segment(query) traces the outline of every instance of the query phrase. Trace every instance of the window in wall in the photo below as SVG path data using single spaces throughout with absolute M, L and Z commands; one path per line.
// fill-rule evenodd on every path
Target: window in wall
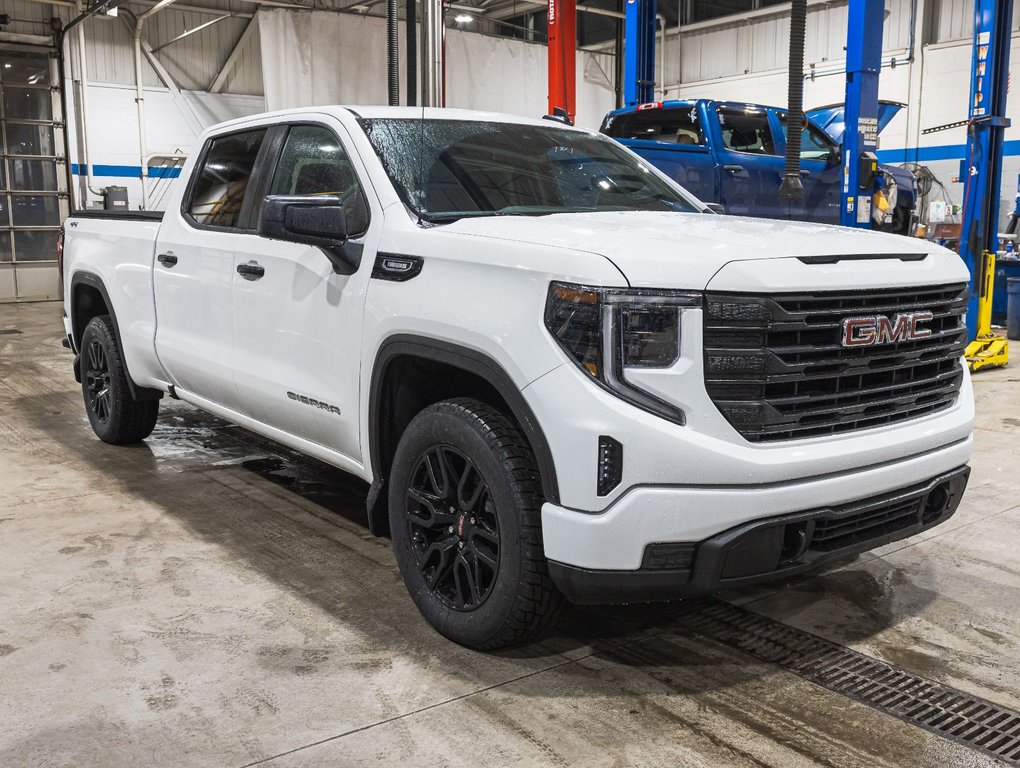
M 224 227 L 237 227 L 247 188 L 258 153 L 266 133 L 266 128 L 214 138 L 209 144 L 192 195 L 188 209 L 191 216 L 199 224 Z
M 275 195 L 337 195 L 344 204 L 348 230 L 352 234 L 359 234 L 367 229 L 369 221 L 368 207 L 349 158 L 335 134 L 322 126 L 300 125 L 289 130 L 286 144 L 274 176 L 271 193 Z
M 647 140 L 686 145 L 705 145 L 705 139 L 701 126 L 697 118 L 697 110 L 692 107 L 676 107 L 661 109 L 646 109 L 628 113 L 609 119 L 602 132 L 614 138 Z
M 724 146 L 730 150 L 748 153 L 776 155 L 775 144 L 768 121 L 767 111 L 722 107 L 717 112 L 720 123 Z

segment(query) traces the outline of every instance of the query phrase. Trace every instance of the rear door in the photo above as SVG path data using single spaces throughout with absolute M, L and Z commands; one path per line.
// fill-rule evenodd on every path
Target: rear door
M 381 214 L 372 219 L 364 171 L 346 143 L 347 135 L 341 124 L 307 123 L 279 127 L 280 134 L 272 143 L 280 145 L 259 192 L 259 204 L 252 209 L 251 230 L 242 233 L 235 242 L 233 312 L 236 384 L 244 413 L 265 424 L 319 444 L 360 462 L 359 415 L 360 355 L 364 305 L 381 223 Z M 338 275 L 319 247 L 264 239 L 254 231 L 263 195 L 339 195 L 344 201 L 351 239 L 348 247 L 362 250 L 361 267 L 354 275 Z M 235 273 L 243 265 L 246 276 Z
M 791 218 L 826 223 L 839 223 L 842 174 L 840 150 L 825 133 L 809 121 L 805 121 L 802 131 L 800 156 L 801 178 L 805 193 L 802 201 L 791 204 Z M 778 149 L 785 158 L 787 135 L 787 115 L 777 111 L 777 120 L 780 127 L 782 143 Z
M 262 127 L 209 138 L 197 163 L 179 209 L 167 211 L 158 235 L 153 275 L 157 322 L 155 342 L 157 355 L 173 383 L 182 390 L 236 411 L 238 402 L 233 373 L 234 355 L 233 317 L 231 308 L 234 277 L 234 255 L 242 225 L 252 206 L 250 182 L 259 154 L 264 149 L 267 129 Z
M 787 205 L 781 202 L 778 195 L 784 168 L 784 160 L 777 156 L 777 145 L 767 108 L 750 105 L 718 104 L 713 112 L 716 117 L 713 127 L 717 162 L 720 167 L 720 201 L 728 214 L 787 218 Z

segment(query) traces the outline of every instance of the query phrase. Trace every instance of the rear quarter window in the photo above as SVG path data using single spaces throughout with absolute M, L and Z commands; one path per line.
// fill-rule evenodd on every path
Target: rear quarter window
M 705 137 L 694 107 L 677 107 L 646 109 L 623 114 L 608 118 L 601 131 L 614 139 L 645 140 L 684 145 L 705 145 Z

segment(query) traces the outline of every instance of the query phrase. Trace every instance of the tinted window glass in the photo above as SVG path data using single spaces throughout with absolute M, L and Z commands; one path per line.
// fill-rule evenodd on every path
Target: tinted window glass
M 728 149 L 741 152 L 772 155 L 776 154 L 775 145 L 769 124 L 767 112 L 763 110 L 730 108 L 722 107 L 717 112 L 720 122 L 724 146 Z
M 236 228 L 253 167 L 267 130 L 262 129 L 212 139 L 198 174 L 188 211 L 198 224 Z
M 608 118 L 602 131 L 611 137 L 623 139 L 639 139 L 687 145 L 705 145 L 704 135 L 697 117 L 697 110 L 691 107 L 661 109 L 655 108 L 640 110 Z
M 338 138 L 328 129 L 317 126 L 295 126 L 289 132 L 285 147 L 274 177 L 271 193 L 275 195 L 337 195 L 344 202 L 348 231 L 355 235 L 367 229 L 369 220 L 367 204 L 348 156 L 342 147 Z
M 805 159 L 812 159 L 823 160 L 828 158 L 834 147 L 821 130 L 805 121 L 804 127 L 802 131 L 800 158 Z M 784 137 L 787 131 L 786 115 L 779 115 L 783 126 Z
M 641 210 L 646 211 L 694 211 L 699 210 L 674 185 L 658 176 L 645 162 L 609 138 L 571 129 L 480 121 L 442 120 L 379 119 L 361 121 L 393 184 L 407 205 L 426 219 L 446 220 L 469 216 L 536 215 L 570 212 Z

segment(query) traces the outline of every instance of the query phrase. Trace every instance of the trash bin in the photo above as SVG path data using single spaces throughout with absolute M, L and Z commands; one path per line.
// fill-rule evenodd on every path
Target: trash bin
M 1008 302 L 1007 309 L 1007 338 L 1011 340 L 1020 340 L 1020 278 L 1008 278 L 1007 283 Z

